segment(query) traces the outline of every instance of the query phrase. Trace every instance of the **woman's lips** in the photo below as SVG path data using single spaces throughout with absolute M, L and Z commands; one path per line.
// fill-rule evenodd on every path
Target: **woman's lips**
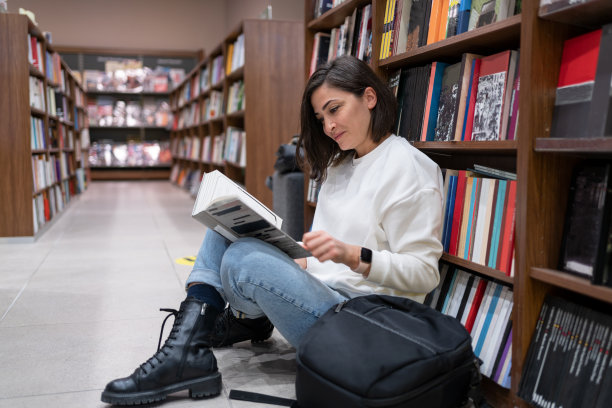
M 342 132 L 338 134 L 334 136 L 333 137 L 336 142 L 344 133 L 345 132 L 343 132 Z

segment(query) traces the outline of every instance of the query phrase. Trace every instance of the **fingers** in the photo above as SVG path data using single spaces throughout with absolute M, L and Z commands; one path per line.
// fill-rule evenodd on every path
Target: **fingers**
M 304 234 L 303 241 L 305 246 L 312 254 L 316 258 L 321 262 L 327 261 L 328 260 L 337 261 L 341 254 L 341 243 L 335 239 L 325 231 L 315 231 Z

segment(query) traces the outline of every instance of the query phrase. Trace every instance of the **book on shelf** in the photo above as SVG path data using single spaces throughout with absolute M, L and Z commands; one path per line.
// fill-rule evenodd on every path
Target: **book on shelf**
M 568 196 L 568 200 L 561 253 L 560 268 L 564 271 L 590 279 L 593 283 L 612 286 L 612 280 L 610 276 L 610 266 L 612 258 L 611 238 L 612 186 L 612 163 L 601 161 L 589 161 L 578 165 L 574 170 Z
M 612 136 L 612 33 L 612 23 L 602 26 L 602 31 L 600 43 L 600 48 L 595 77 L 591 104 L 588 117 L 587 128 L 587 136 L 595 138 Z
M 602 28 L 568 39 L 564 42 L 551 127 L 551 137 L 560 138 L 580 138 L 591 137 L 587 132 L 589 115 L 591 105 L 600 49 L 600 43 L 602 36 Z
M 512 355 L 508 353 L 512 339 L 511 334 L 511 317 L 513 302 L 513 293 L 511 288 L 461 269 L 456 266 L 442 262 L 440 266 L 440 285 L 426 296 L 424 303 L 433 308 L 460 321 L 472 337 L 472 346 L 477 357 L 482 360 L 481 373 L 501 385 L 509 388 L 509 366 Z
M 602 313 L 587 306 L 572 302 L 563 298 L 549 295 L 544 301 L 539 314 L 524 363 L 518 395 L 535 407 L 548 407 L 555 406 L 604 408 L 609 406 L 612 399 L 612 369 L 610 348 L 612 344 L 612 316 L 608 313 Z
M 514 238 L 516 187 L 516 181 L 504 178 L 499 175 L 503 171 L 489 168 L 491 172 L 496 172 L 495 178 L 487 177 L 483 174 L 471 171 L 446 169 L 445 173 L 443 225 L 442 243 L 445 252 L 481 265 L 496 269 L 508 276 L 513 276 Z
M 509 108 L 519 55 L 517 50 L 508 50 L 482 58 L 480 68 L 472 128 L 471 140 L 505 140 L 507 133 L 507 118 L 510 111 Z
M 594 0 L 540 0 L 540 13 L 546 14 L 577 6 L 583 4 L 589 3 Z
M 310 256 L 309 252 L 287 234 L 281 230 L 282 219 L 245 190 L 220 172 L 216 170 L 209 173 L 204 174 L 192 212 L 192 217 L 211 229 L 219 233 L 232 242 L 239 238 L 248 237 L 256 238 L 275 246 L 292 258 L 301 258 Z
M 396 128 L 396 133 L 410 141 L 418 141 L 422 133 L 423 119 L 426 102 L 428 80 L 431 70 L 430 64 L 423 66 L 405 68 L 400 71 L 400 77 L 398 87 L 398 114 Z

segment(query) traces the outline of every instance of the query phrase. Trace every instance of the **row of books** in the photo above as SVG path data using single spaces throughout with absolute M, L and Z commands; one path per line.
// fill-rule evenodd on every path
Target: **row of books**
M 200 156 L 201 149 L 200 141 L 200 137 L 196 136 L 188 136 L 184 137 L 176 138 L 171 142 L 171 150 L 174 157 L 178 157 L 186 159 L 195 160 L 199 160 Z
M 134 61 L 120 66 L 108 67 L 105 71 L 89 69 L 83 71 L 83 80 L 85 85 L 85 89 L 89 91 L 108 92 L 116 92 L 139 93 L 143 92 L 154 93 L 166 93 L 181 83 L 185 76 L 185 70 L 182 68 L 170 68 L 159 66 L 154 69 L 147 67 L 143 67 L 141 61 Z
M 36 117 L 31 116 L 30 121 L 31 147 L 32 150 L 39 150 L 47 148 L 47 140 L 45 134 L 45 128 L 43 119 Z
M 243 110 L 245 109 L 244 81 L 240 80 L 232 83 L 228 90 L 227 113 L 231 113 Z
M 58 184 L 36 195 L 33 199 L 33 212 L 34 234 L 45 224 L 52 219 L 55 215 L 63 210 L 70 200 L 75 194 L 77 187 L 74 180 L 70 179 L 71 180 L 65 180 Z M 80 174 L 84 174 L 82 167 Z
M 55 84 L 60 85 L 63 81 L 63 90 L 66 90 L 65 84 L 65 80 L 63 76 L 61 65 L 61 60 L 59 54 L 52 52 L 46 51 L 45 54 L 46 59 L 45 66 L 45 74 L 48 80 L 51 84 Z
M 229 126 L 228 126 L 225 133 L 225 138 L 223 154 L 224 160 L 242 168 L 246 168 L 246 153 L 247 149 L 246 142 L 246 132 L 241 129 Z
M 44 63 L 43 58 L 38 57 L 44 55 L 43 50 L 43 42 L 38 38 L 29 34 L 28 35 L 28 62 L 32 65 L 42 73 L 44 70 Z
M 560 138 L 599 138 L 612 135 L 612 99 L 611 95 L 612 87 L 612 22 L 601 28 L 569 39 L 564 42 L 551 129 L 551 137 Z
M 172 129 L 177 130 L 199 125 L 204 122 L 217 118 L 223 115 L 223 94 L 218 91 L 211 91 L 208 97 L 205 98 L 203 102 L 196 101 L 185 107 L 177 114 L 174 117 Z
M 45 103 L 45 90 L 44 81 L 36 77 L 30 76 L 29 79 L 29 94 L 30 106 L 37 109 L 41 111 L 45 111 L 46 104 Z
M 574 168 L 569 190 L 563 237 L 560 254 L 560 269 L 567 272 L 589 280 L 594 284 L 612 286 L 612 162 L 608 160 L 588 160 L 577 164 Z
M 57 123 L 57 126 L 51 126 L 49 130 L 49 144 L 50 148 L 55 149 L 74 149 L 74 141 L 73 132 L 71 128 L 65 126 L 61 123 Z
M 71 153 L 59 152 L 59 155 L 52 154 L 48 159 L 45 155 L 32 155 L 33 192 L 40 191 L 67 178 L 74 173 L 73 157 Z
M 223 61 L 223 55 L 219 55 L 212 60 L 211 67 L 211 73 L 210 82 L 213 86 L 219 84 L 225 77 L 225 69 Z
M 380 59 L 384 59 L 429 44 L 502 20 L 521 12 L 521 1 L 509 0 L 426 0 L 422 1 L 404 0 L 386 0 L 381 40 Z
M 510 387 L 511 350 L 512 336 L 512 323 L 511 318 L 513 303 L 513 293 L 511 288 L 507 286 L 462 270 L 453 265 L 442 263 L 440 267 L 440 283 L 436 289 L 427 295 L 424 304 L 433 308 L 460 321 L 472 337 L 472 347 L 476 356 L 482 361 L 481 373 L 506 388 Z
M 476 171 L 456 170 L 447 169 L 445 173 L 444 193 L 445 197 L 443 214 L 444 222 L 442 241 L 446 253 L 498 270 L 509 276 L 514 276 L 514 239 L 515 233 L 516 181 L 486 177 Z
M 471 141 L 512 140 L 517 138 L 520 79 L 518 67 L 519 53 L 514 50 L 507 50 L 502 52 L 483 57 L 472 53 L 464 53 L 461 61 L 451 64 L 437 61 L 424 66 L 405 68 L 396 72 L 391 76 L 389 84 L 398 98 L 399 112 L 396 133 L 412 141 Z
M 104 96 L 88 99 L 87 112 L 90 126 L 113 127 L 124 127 L 151 126 L 164 127 L 168 126 L 170 115 L 170 107 L 167 101 L 151 98 L 146 98 L 142 101 L 125 100 Z
M 244 39 L 245 41 L 244 33 L 241 33 L 233 43 L 228 44 L 227 50 L 226 63 L 226 74 L 228 75 L 238 69 L 244 66 L 245 60 L 245 48 Z
M 90 145 L 88 159 L 90 167 L 148 167 L 169 166 L 172 160 L 172 156 L 170 150 L 170 143 L 165 141 L 139 142 L 118 143 L 110 142 L 95 142 Z
M 524 365 L 518 395 L 536 407 L 571 407 L 600 408 L 609 407 L 612 400 L 612 316 L 558 297 L 550 296 L 544 300 L 535 328 Z
M 53 91 L 53 88 L 48 88 L 49 93 L 48 98 L 48 105 L 49 109 L 48 114 L 54 116 L 58 118 L 66 121 L 70 121 L 70 112 L 69 108 L 68 99 L 62 92 Z
M 314 5 L 314 17 L 317 18 L 319 17 L 329 10 L 341 4 L 347 0 L 317 0 Z
M 319 66 L 340 56 L 345 55 L 352 55 L 368 63 L 371 59 L 372 23 L 372 8 L 370 3 L 364 6 L 355 8 L 351 16 L 347 16 L 341 26 L 332 29 L 330 33 L 324 32 L 317 32 L 314 36 L 313 50 L 311 58 L 310 71 L 311 75 Z
M 197 193 L 203 174 L 203 173 L 196 169 L 175 163 L 172 168 L 170 177 L 170 181 L 187 190 L 193 196 L 197 195 Z

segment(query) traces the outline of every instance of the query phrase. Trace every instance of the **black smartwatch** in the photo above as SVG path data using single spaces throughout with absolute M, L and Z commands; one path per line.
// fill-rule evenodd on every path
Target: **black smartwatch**
M 359 273 L 363 275 L 371 264 L 372 260 L 372 252 L 369 248 L 362 247 L 361 249 L 360 256 L 360 260 L 358 265 L 357 268 L 353 269 L 352 270 L 357 273 Z

